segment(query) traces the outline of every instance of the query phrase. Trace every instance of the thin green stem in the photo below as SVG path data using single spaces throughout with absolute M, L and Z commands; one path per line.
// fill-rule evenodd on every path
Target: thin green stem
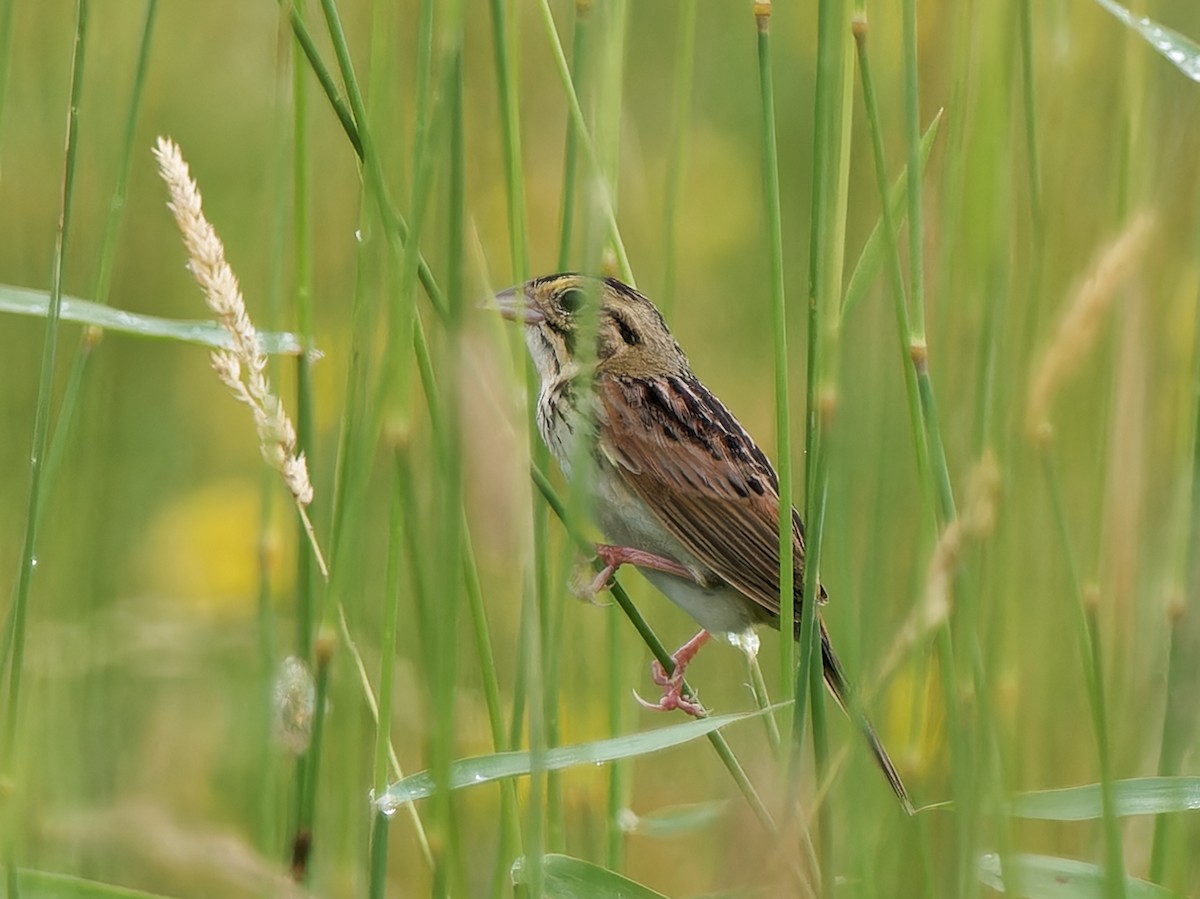
M 518 91 L 515 80 L 512 76 L 509 58 L 509 40 L 505 11 L 505 0 L 490 0 L 492 23 L 492 37 L 496 82 L 499 94 L 500 114 L 504 155 L 509 221 L 510 260 L 513 281 L 523 281 L 529 269 L 526 245 L 526 231 Z
M 25 521 L 25 530 L 12 609 L 12 633 L 8 691 L 0 740 L 0 778 L 14 782 L 14 756 L 21 725 L 20 706 L 27 619 L 36 555 L 43 486 L 44 458 L 48 447 L 55 366 L 67 243 L 70 232 L 74 182 L 78 144 L 79 109 L 82 93 L 88 12 L 88 0 L 77 0 L 59 220 L 52 259 L 50 298 L 44 334 L 38 391 L 30 453 L 30 486 Z M 0 824 L 4 836 L 3 863 L 7 866 L 9 895 L 19 896 L 16 865 L 18 805 L 11 797 L 6 804 Z
M 402 245 L 409 239 L 409 226 L 390 201 L 381 165 L 369 147 L 369 134 L 361 94 L 358 89 L 349 52 L 333 0 L 323 0 L 323 6 L 338 60 L 351 102 L 351 111 L 346 109 L 329 72 L 321 59 L 303 22 L 293 7 L 290 19 L 295 34 L 330 103 L 342 124 L 356 153 L 364 165 L 368 183 L 376 199 L 393 254 L 399 258 Z M 440 317 L 445 318 L 447 311 L 441 292 L 424 258 L 418 255 L 418 276 L 430 302 Z
M 293 268 L 295 316 L 301 344 L 306 349 L 296 359 L 297 428 L 297 447 L 305 456 L 310 468 L 315 468 L 314 420 L 310 351 L 314 345 L 312 287 L 313 273 L 308 123 L 308 87 L 302 66 L 293 61 L 292 76 L 293 138 L 292 143 Z M 314 817 L 315 790 L 322 742 L 325 697 L 321 678 L 317 677 L 314 737 L 305 753 L 297 761 L 294 777 L 295 829 L 292 851 L 292 869 L 304 878 L 308 876 L 307 854 L 312 842 L 311 828 Z M 319 663 L 314 654 L 318 578 L 313 553 L 302 525 L 297 524 L 295 653 L 312 667 Z M 296 42 L 303 48 L 303 19 L 299 8 L 294 2 L 289 11 Z
M 747 659 L 751 690 L 757 707 L 766 710 L 771 704 L 769 692 L 762 670 L 755 653 L 747 653 Z M 773 752 L 778 754 L 781 748 L 781 729 L 774 715 L 768 714 L 763 717 L 769 743 Z M 780 641 L 790 643 L 790 639 Z
M 408 468 L 401 456 L 407 452 L 407 447 L 397 447 L 394 452 L 384 611 L 380 652 L 380 670 L 378 686 L 378 719 L 376 726 L 374 753 L 374 796 L 380 796 L 387 789 L 391 743 L 390 729 L 396 650 L 396 626 L 402 594 L 402 563 L 405 541 L 403 512 L 406 505 L 403 493 L 408 487 L 400 478 Z M 371 836 L 369 895 L 374 899 L 380 899 L 386 892 L 388 826 L 386 817 L 379 813 L 374 820 Z
M 1070 531 L 1061 484 L 1051 445 L 1039 448 L 1043 471 L 1049 491 L 1055 520 L 1079 616 L 1079 635 L 1100 770 L 1102 821 L 1105 843 L 1106 871 L 1106 888 L 1109 899 L 1122 899 L 1125 895 L 1125 872 L 1122 840 L 1114 793 L 1108 737 L 1107 714 L 1105 703 L 1104 674 L 1095 598 L 1085 588 Z
M 121 159 L 105 229 L 94 296 L 95 302 L 106 304 L 111 284 L 112 265 L 131 173 L 136 124 L 147 70 L 157 0 L 148 0 L 125 128 Z M 56 481 L 65 455 L 78 410 L 89 360 L 103 333 L 97 329 L 85 327 L 67 381 L 46 456 L 45 469 L 42 476 L 44 492 L 50 490 Z M 4 646 L 0 650 L 0 673 L 5 670 L 12 643 L 11 616 L 7 620 Z M 0 29 L 10 26 L 13 3 L 9 3 L 1 15 Z M 7 36 L 0 30 L 0 49 L 8 46 Z
M 776 131 L 770 49 L 770 5 L 760 4 L 755 7 L 756 14 L 761 112 L 764 190 L 766 203 L 771 284 L 773 347 L 774 351 L 776 424 L 777 437 L 776 465 L 779 481 L 778 541 L 780 621 L 780 640 L 779 681 L 781 694 L 792 686 L 795 660 L 793 639 L 789 633 L 795 620 L 794 545 L 792 493 L 791 428 L 787 339 L 787 317 L 783 265 L 783 248 Z
M 905 113 L 907 160 L 908 194 L 909 275 L 910 279 L 912 333 L 915 340 L 925 343 L 925 313 L 924 309 L 923 214 L 922 171 L 920 164 L 920 118 L 916 0 L 903 0 L 902 7 Z
M 381 811 L 375 814 L 372 820 L 370 839 L 370 849 L 368 883 L 368 899 L 384 899 L 387 894 L 387 872 L 389 817 Z
M 683 0 L 679 7 L 678 46 L 673 84 L 671 137 L 667 155 L 666 188 L 663 212 L 664 229 L 663 244 L 664 285 L 660 303 L 663 313 L 669 317 L 675 303 L 677 275 L 677 233 L 679 198 L 681 193 L 686 167 L 692 86 L 694 80 L 697 9 L 696 0 Z
M 938 531 L 949 527 L 957 515 L 934 392 L 928 369 L 928 350 L 924 335 L 924 316 L 922 262 L 919 236 L 921 218 L 912 219 L 913 212 L 921 209 L 919 193 L 914 201 L 914 190 L 920 191 L 920 172 L 913 178 L 912 159 L 922 160 L 924 141 L 918 130 L 914 144 L 910 119 L 908 135 L 908 196 L 910 265 L 914 266 L 912 279 L 911 322 L 905 295 L 895 218 L 887 198 L 886 167 L 878 107 L 866 44 L 868 28 L 865 16 L 859 14 L 854 25 L 862 83 L 872 139 L 877 185 L 883 199 L 884 231 L 895 312 L 902 356 L 906 391 L 922 491 L 933 516 L 926 518 Z M 952 781 L 959 806 L 966 807 L 967 772 L 972 754 L 960 726 L 954 645 L 948 623 L 940 628 L 935 641 L 946 712 L 947 730 L 952 746 Z M 965 811 L 958 816 L 958 891 L 975 890 L 972 829 L 974 817 Z M 909 115 L 916 111 L 916 75 L 915 20 L 905 18 L 906 94 L 910 104 Z M 986 691 L 986 684 L 976 678 L 976 691 Z M 975 658 L 974 672 L 982 672 L 982 664 Z M 910 4 L 905 9 L 905 16 L 916 16 Z
M 1035 239 L 1040 238 L 1044 221 L 1042 199 L 1041 169 L 1037 136 L 1037 126 L 1032 11 L 1032 0 L 1020 0 L 1018 6 L 1020 21 L 1020 40 L 1022 63 L 1022 96 L 1025 121 L 1025 144 L 1029 176 L 1030 209 L 1034 228 Z
M 592 174 L 601 178 L 604 171 L 589 133 L 577 94 L 571 80 L 570 68 L 566 60 L 548 0 L 539 0 L 539 6 L 555 64 L 564 88 L 571 118 L 576 130 L 579 143 L 583 150 Z M 602 212 L 610 240 L 617 258 L 618 266 L 622 279 L 634 285 L 632 271 L 617 222 L 611 192 L 598 183 L 597 188 Z
M 350 110 L 339 93 L 331 72 L 323 61 L 303 17 L 300 0 L 278 0 L 282 4 L 287 3 L 290 23 L 297 43 L 307 59 L 344 131 L 351 143 L 357 155 L 361 158 L 364 152 L 358 128 Z
M 905 345 L 910 334 L 906 295 L 897 236 L 897 229 L 889 193 L 887 166 L 882 134 L 882 127 L 867 46 L 868 24 L 864 15 L 857 15 L 853 25 L 864 102 L 868 118 L 868 133 L 871 139 L 877 188 L 881 196 L 882 232 L 885 245 L 897 328 L 909 417 L 920 483 L 928 487 L 933 482 L 916 372 Z
M 0 774 L 10 777 L 14 751 L 19 729 L 19 705 L 23 672 L 26 625 L 33 572 L 37 563 L 36 552 L 45 468 L 44 462 L 49 440 L 55 364 L 67 243 L 70 231 L 74 182 L 78 144 L 79 105 L 82 91 L 89 0 L 77 0 L 63 174 L 60 198 L 60 211 L 52 260 L 50 297 L 45 328 L 30 456 L 30 484 L 23 541 L 13 605 L 13 634 L 7 703 L 5 710 L 3 735 L 0 739 Z
M 442 517 L 439 613 L 434 618 L 437 652 L 433 670 L 432 707 L 434 722 L 430 748 L 431 768 L 438 789 L 432 799 L 435 867 L 434 872 L 434 895 L 450 895 L 454 844 L 457 840 L 450 785 L 450 768 L 454 757 L 455 737 L 454 697 L 458 663 L 457 621 L 461 589 L 462 515 L 462 449 L 459 431 L 460 368 L 449 367 L 450 388 L 441 394 L 447 438 L 442 452 L 441 505 L 447 511 Z M 446 61 L 450 74 L 450 109 L 448 209 L 447 350 L 453 360 L 459 351 L 464 308 L 463 273 L 465 226 L 465 146 L 463 116 L 463 61 L 460 29 L 451 31 L 454 47 Z
M 294 64 L 292 84 L 293 128 L 292 160 L 293 226 L 293 266 L 295 315 L 303 352 L 297 358 L 297 445 L 313 469 L 314 437 L 310 351 L 314 348 L 313 267 L 310 186 L 311 176 L 308 155 L 308 88 L 302 67 Z M 297 578 L 296 651 L 301 658 L 311 662 L 316 600 L 314 559 L 302 528 L 298 527 Z M 291 11 L 293 18 L 301 15 L 294 6 Z
M 1192 427 L 1188 476 L 1190 480 L 1188 517 L 1184 528 L 1183 583 L 1182 595 L 1169 611 L 1171 636 L 1167 674 L 1166 697 L 1157 773 L 1162 776 L 1179 774 L 1194 729 L 1197 713 L 1194 698 L 1200 670 L 1197 660 L 1200 656 L 1200 316 L 1196 316 L 1193 341 L 1192 399 L 1194 412 Z M 1156 818 L 1149 870 L 1150 881 L 1163 884 L 1166 872 L 1168 839 L 1173 822 L 1171 816 L 1161 815 Z
M 560 225 L 560 235 L 557 270 L 561 272 L 567 271 L 570 267 L 577 181 L 578 137 L 573 120 L 568 116 L 565 140 Z M 584 84 L 583 79 L 587 69 L 591 15 L 591 0 L 577 0 L 575 10 L 570 77 L 577 94 L 582 96 Z
M 0 9 L 0 135 L 5 135 L 4 122 L 4 116 L 7 106 L 7 88 L 11 69 L 12 51 L 13 19 L 16 2 L 6 2 Z
M 479 658 L 484 697 L 495 751 L 501 752 L 512 748 L 507 731 L 487 616 L 483 588 L 474 555 L 471 537 L 464 509 L 462 529 L 463 542 L 462 557 L 466 594 Z M 509 861 L 521 853 L 520 824 L 515 786 L 510 780 L 501 784 L 502 847 Z

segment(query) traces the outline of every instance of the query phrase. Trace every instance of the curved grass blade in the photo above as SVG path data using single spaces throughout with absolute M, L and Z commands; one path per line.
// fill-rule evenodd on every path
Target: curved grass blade
M 231 345 L 229 333 L 214 322 L 170 319 L 124 311 L 90 301 L 64 295 L 61 301 L 60 319 L 144 338 L 181 341 L 216 348 L 227 348 Z M 46 318 L 49 307 L 48 292 L 0 284 L 0 311 Z M 270 354 L 299 355 L 302 348 L 296 336 L 287 332 L 260 332 L 259 337 L 264 350 Z
M 863 298 L 873 284 L 884 264 L 888 250 L 883 231 L 883 219 L 882 214 L 864 244 L 846 287 L 840 313 L 841 319 L 845 320 L 854 306 Z M 890 210 L 898 229 L 907 211 L 907 165 L 900 172 L 893 183 L 888 196 Z M 927 165 L 945 110 L 939 110 L 930 123 L 921 139 L 920 151 L 922 166 Z
M 1096 2 L 1124 24 L 1139 35 L 1192 81 L 1200 82 L 1200 45 L 1183 35 L 1165 27 L 1145 16 L 1137 16 L 1128 9 L 1112 0 L 1096 0 Z
M 1146 815 L 1200 810 L 1200 777 L 1148 777 L 1113 781 L 1113 786 L 1116 816 Z M 1010 814 L 1021 818 L 1066 821 L 1096 819 L 1102 817 L 1101 784 L 1095 783 L 1076 787 L 1022 793 L 1016 796 L 1010 804 Z
M 100 899 L 165 899 L 161 895 L 56 873 L 24 869 L 17 872 L 17 878 L 22 898 L 27 899 Z
M 662 894 L 598 865 L 565 855 L 551 854 L 543 857 L 544 873 L 543 895 L 552 899 L 666 899 Z M 516 885 L 525 882 L 525 858 L 516 859 L 511 869 L 512 882 Z
M 598 765 L 616 760 L 642 756 L 680 745 L 706 735 L 730 724 L 753 718 L 780 708 L 783 703 L 760 710 L 705 718 L 644 732 L 587 743 L 548 749 L 539 757 L 539 771 L 553 771 L 590 763 Z M 450 774 L 450 789 L 452 790 L 530 774 L 531 760 L 528 751 L 501 753 L 457 760 L 453 763 Z M 408 776 L 391 786 L 375 803 L 380 810 L 388 814 L 407 802 L 427 797 L 435 791 L 434 779 L 428 770 Z
M 1008 859 L 1007 873 L 1002 877 L 1001 859 L 996 853 L 986 853 L 979 858 L 977 869 L 978 879 L 992 889 L 1002 893 L 1006 892 L 1006 885 L 1013 890 L 1011 894 L 1036 899 L 1101 899 L 1107 895 L 1106 876 L 1104 870 L 1094 865 L 1077 860 L 1030 854 L 1020 854 Z M 1131 877 L 1125 877 L 1125 895 L 1130 899 L 1177 899 L 1178 894 L 1152 883 Z

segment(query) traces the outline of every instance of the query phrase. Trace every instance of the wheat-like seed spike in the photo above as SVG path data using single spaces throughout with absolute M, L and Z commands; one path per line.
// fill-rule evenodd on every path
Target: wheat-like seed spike
M 326 566 L 304 507 L 312 502 L 313 492 L 304 455 L 297 451 L 295 428 L 278 398 L 273 394 L 266 373 L 267 359 L 245 305 L 236 275 L 226 260 L 223 244 L 203 213 L 202 197 L 177 144 L 169 138 L 159 137 L 153 151 L 170 195 L 168 205 L 178 225 L 188 257 L 188 268 L 202 289 L 207 303 L 230 336 L 231 347 L 211 352 L 211 364 L 220 379 L 239 401 L 251 408 L 263 458 L 280 473 L 294 497 L 323 575 L 328 578 Z

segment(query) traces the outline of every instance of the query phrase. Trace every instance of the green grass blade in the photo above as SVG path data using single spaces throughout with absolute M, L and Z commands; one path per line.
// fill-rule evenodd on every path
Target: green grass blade
M 544 878 L 542 895 L 554 899 L 657 899 L 664 899 L 663 895 L 605 868 L 580 859 L 558 854 L 544 856 Z M 526 883 L 524 858 L 520 858 L 512 865 L 511 874 L 514 885 Z
M 841 317 L 844 323 L 853 308 L 857 306 L 873 285 L 880 272 L 889 253 L 886 237 L 884 217 L 881 215 L 864 244 L 846 287 L 841 309 Z M 888 193 L 889 211 L 897 228 L 902 224 L 907 211 L 907 168 L 905 167 L 895 179 Z M 922 167 L 927 165 L 932 149 L 938 135 L 944 112 L 939 110 L 922 136 L 920 152 Z
M 1118 817 L 1200 810 L 1200 777 L 1152 777 L 1117 780 L 1112 783 L 1114 814 Z M 1021 793 L 1012 799 L 1009 809 L 1011 814 L 1022 818 L 1069 821 L 1097 819 L 1104 815 L 1101 783 L 1093 783 L 1082 786 Z
M 1130 10 L 1112 0 L 1095 0 L 1098 4 L 1140 36 L 1186 76 L 1193 81 L 1200 82 L 1200 46 L 1196 42 L 1177 32 L 1163 26 L 1145 16 L 1136 17 Z
M 164 899 L 163 894 L 152 893 L 62 874 L 24 869 L 18 872 L 17 877 L 23 899 L 97 899 Z
M 581 744 L 546 749 L 539 757 L 539 771 L 561 770 L 587 764 L 598 765 L 622 759 L 635 758 L 678 746 L 709 734 L 729 725 L 758 716 L 781 707 L 777 705 L 766 709 L 698 719 L 653 730 Z M 529 774 L 534 766 L 530 752 L 516 751 L 455 760 L 449 769 L 449 790 L 456 790 Z M 430 771 L 423 771 L 408 776 L 393 785 L 375 802 L 385 812 L 398 808 L 402 803 L 431 796 L 435 789 L 434 779 Z
M 172 319 L 125 311 L 92 301 L 63 295 L 58 315 L 59 319 L 141 338 L 179 341 L 215 348 L 231 347 L 230 336 L 226 330 L 214 322 Z M 49 292 L 0 284 L 0 312 L 47 318 L 50 312 L 51 296 Z M 299 355 L 303 349 L 296 335 L 286 332 L 259 332 L 259 338 L 264 351 L 270 354 Z
M 1095 899 L 1106 895 L 1108 879 L 1103 869 L 1085 862 L 1069 859 L 1031 854 L 1021 854 L 1009 859 L 1003 874 L 999 855 L 988 853 L 980 857 L 977 864 L 977 875 L 980 881 L 998 892 L 1039 899 Z M 1124 881 L 1126 895 L 1133 899 L 1163 899 L 1179 895 L 1157 885 L 1128 876 Z

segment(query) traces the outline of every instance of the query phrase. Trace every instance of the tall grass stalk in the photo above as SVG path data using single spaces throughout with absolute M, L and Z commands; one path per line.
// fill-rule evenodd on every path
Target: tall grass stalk
M 380 670 L 378 690 L 379 713 L 377 717 L 374 751 L 373 795 L 381 796 L 388 786 L 392 698 L 396 649 L 396 627 L 402 595 L 401 561 L 404 553 L 405 527 L 404 511 L 407 504 L 403 492 L 410 489 L 412 484 L 401 479 L 409 470 L 403 457 L 408 451 L 407 445 L 394 447 L 394 463 L 392 475 L 392 498 L 390 514 L 384 617 L 381 637 Z M 373 899 L 381 899 L 386 895 L 389 817 L 380 811 L 374 814 L 370 842 L 369 881 L 368 895 Z
M 579 138 L 572 118 L 568 114 L 565 138 L 560 220 L 560 235 L 556 269 L 562 273 L 570 267 L 572 256 L 572 239 L 576 204 L 578 148 Z M 578 96 L 583 99 L 585 87 L 584 77 L 588 67 L 592 0 L 576 0 L 570 70 L 570 77 Z
M 458 667 L 457 626 L 461 586 L 462 520 L 458 511 L 462 506 L 462 450 L 460 426 L 460 399 L 463 386 L 461 367 L 461 338 L 465 303 L 464 267 L 465 213 L 465 144 L 463 114 L 463 60 L 461 20 L 448 23 L 448 38 L 452 45 L 447 60 L 451 80 L 449 152 L 447 268 L 446 296 L 449 310 L 446 347 L 449 388 L 441 396 L 448 438 L 441 461 L 440 500 L 447 513 L 442 516 L 438 614 L 434 615 L 437 655 L 432 671 L 431 710 L 434 724 L 430 748 L 431 766 L 438 789 L 432 801 L 435 863 L 434 895 L 450 895 L 461 891 L 451 888 L 450 866 L 463 860 L 456 857 L 458 845 L 449 780 L 456 742 L 455 687 Z
M 293 218 L 292 239 L 295 318 L 297 329 L 304 350 L 296 360 L 297 444 L 316 465 L 310 351 L 314 345 L 312 285 L 313 276 L 309 158 L 308 91 L 305 69 L 293 52 L 292 75 L 292 196 Z M 296 536 L 296 572 L 295 653 L 311 667 L 315 666 L 314 645 L 317 595 L 315 563 L 305 537 L 298 525 Z M 311 810 L 305 807 L 309 778 L 315 777 L 317 758 L 310 743 L 308 750 L 297 758 L 293 780 L 293 810 L 295 833 L 291 852 L 293 870 L 307 870 L 306 860 L 299 857 L 301 853 L 307 855 L 311 837 L 305 830 L 311 821 Z M 291 3 L 289 12 L 293 23 L 304 25 L 300 4 Z M 302 43 L 298 36 L 293 39 L 298 47 Z
M 577 93 L 571 79 L 571 71 L 565 57 L 553 15 L 548 0 L 538 0 L 545 30 L 555 64 L 566 95 L 570 116 L 575 128 L 579 145 L 583 150 L 592 176 L 600 180 L 604 170 L 590 135 Z M 610 191 L 599 187 L 604 182 L 597 180 L 595 184 L 601 213 L 615 254 L 622 279 L 634 285 L 633 274 L 616 218 L 614 200 Z
M 1180 773 L 1196 720 L 1194 689 L 1199 673 L 1196 648 L 1200 645 L 1200 315 L 1196 315 L 1193 333 L 1193 367 L 1191 393 L 1194 415 L 1191 430 L 1188 478 L 1190 482 L 1187 520 L 1183 530 L 1185 536 L 1181 596 L 1167 609 L 1170 631 L 1166 694 L 1157 772 L 1161 777 Z M 1168 814 L 1156 817 L 1148 875 L 1152 882 L 1167 885 L 1168 848 L 1172 832 L 1179 827 L 1177 820 Z M 1180 890 L 1184 881 L 1184 872 L 1173 872 Z
M 3 719 L 3 734 L 0 738 L 0 777 L 15 783 L 14 758 L 21 727 L 20 705 L 27 625 L 33 571 L 37 563 L 38 529 L 41 510 L 45 456 L 48 448 L 55 367 L 67 245 L 70 229 L 79 138 L 78 132 L 89 5 L 88 0 L 77 0 L 59 216 L 52 258 L 50 298 L 44 334 L 29 463 L 30 482 L 17 582 L 13 599 L 11 653 L 8 672 L 8 688 Z M 10 797 L 3 813 L 4 852 L 9 895 L 18 896 L 16 860 L 19 838 L 16 825 L 20 804 Z
M 112 272 L 128 190 L 129 179 L 132 168 L 136 128 L 145 83 L 158 0 L 147 0 L 138 54 L 125 124 L 117 177 L 109 207 L 92 300 L 107 305 L 112 278 Z M 45 478 L 52 485 L 57 477 L 76 416 L 88 362 L 102 336 L 93 329 L 85 327 L 68 377 L 47 456 Z M 11 16 L 11 12 L 0 14 Z
M 850 4 L 841 0 L 822 0 L 818 5 L 818 35 L 816 92 L 814 110 L 812 191 L 806 403 L 806 554 L 800 630 L 800 661 L 795 680 L 794 741 L 793 760 L 801 745 L 807 715 L 811 714 L 814 755 L 818 784 L 825 779 L 828 739 L 823 712 L 823 682 L 817 606 L 821 593 L 821 556 L 828 488 L 828 434 L 837 406 L 838 323 L 844 258 L 846 213 L 848 198 L 853 58 L 850 53 Z M 817 808 L 822 891 L 826 895 L 833 895 L 833 831 L 827 803 Z M 804 707 L 807 693 L 812 712 Z
M 766 207 L 772 310 L 777 444 L 776 459 L 780 497 L 778 523 L 780 634 L 779 684 L 781 694 L 786 694 L 793 685 L 795 663 L 793 625 L 795 619 L 791 436 L 787 318 L 783 265 L 783 247 L 776 133 L 770 47 L 771 4 L 762 1 L 754 6 L 757 35 L 761 113 L 764 194 Z M 785 714 L 784 731 L 790 730 Z
M 0 11 L 0 135 L 7 134 L 3 126 L 7 106 L 9 77 L 11 71 L 13 24 L 14 12 L 16 4 L 11 2 L 4 4 Z M 0 153 L 4 149 L 0 145 Z
M 932 487 L 928 449 L 915 368 L 910 364 L 911 360 L 907 347 L 910 330 L 907 299 L 897 236 L 897 227 L 890 203 L 888 177 L 881 122 L 867 43 L 869 27 L 865 12 L 856 12 L 852 28 L 855 41 L 862 91 L 872 149 L 877 188 L 881 199 L 882 232 L 886 249 L 887 266 L 902 358 L 902 368 L 919 483 L 924 487 Z M 932 516 L 922 516 L 922 520 L 932 522 Z M 932 510 L 933 498 L 930 492 L 928 499 Z
M 293 124 L 292 155 L 293 237 L 293 266 L 295 315 L 297 329 L 304 351 L 297 358 L 297 443 L 310 460 L 315 449 L 312 398 L 311 352 L 314 348 L 312 224 L 311 219 L 311 176 L 309 164 L 308 88 L 303 67 L 294 60 L 292 84 Z M 311 664 L 316 600 L 314 560 L 303 534 L 298 534 L 297 577 L 296 653 Z M 299 10 L 293 6 L 293 15 L 300 15 Z
M 1041 461 L 1063 554 L 1079 616 L 1078 633 L 1100 770 L 1102 817 L 1106 864 L 1106 895 L 1111 899 L 1122 899 L 1125 895 L 1125 871 L 1123 846 L 1114 793 L 1104 688 L 1104 672 L 1096 606 L 1098 597 L 1084 585 L 1067 518 L 1066 505 L 1051 445 L 1047 442 L 1040 449 Z
M 936 510 L 940 530 L 949 527 L 957 515 L 930 372 L 925 324 L 923 195 L 920 162 L 921 143 L 916 0 L 904 0 L 902 7 L 906 142 L 908 170 L 908 205 L 910 329 L 908 349 L 916 380 L 930 462 L 930 471 L 937 500 Z M 974 850 L 970 836 L 975 811 L 968 799 L 967 774 L 970 750 L 963 732 L 958 707 L 957 669 L 950 625 L 947 621 L 939 630 L 936 641 L 946 719 L 946 731 L 950 738 L 952 756 L 951 769 L 954 794 L 960 802 L 956 819 L 958 857 L 956 887 L 960 892 L 974 890 Z
M 492 28 L 496 78 L 499 96 L 509 221 L 510 262 L 513 282 L 522 283 L 529 275 L 524 177 L 521 148 L 519 94 L 513 73 L 517 59 L 517 44 L 506 23 L 506 0 L 491 0 Z M 543 692 L 538 699 L 544 719 L 545 746 L 556 746 L 559 742 L 559 705 L 558 688 L 561 652 L 554 622 L 561 618 L 561 604 L 555 603 L 549 571 L 548 511 L 536 500 L 533 508 L 534 564 L 536 568 L 533 584 L 541 633 Z M 561 853 L 566 848 L 561 772 L 548 772 L 546 776 L 546 798 L 545 819 L 547 827 L 546 850 Z M 548 456 L 538 437 L 535 419 L 530 417 L 530 445 L 535 459 L 544 464 Z M 539 379 L 530 359 L 525 361 L 526 386 L 530 396 L 536 396 Z
M 293 32 L 310 66 L 358 157 L 363 162 L 368 185 L 372 186 L 379 203 L 379 210 L 392 251 L 396 256 L 409 235 L 409 224 L 390 201 L 381 167 L 377 161 L 372 166 L 364 142 L 363 131 L 368 129 L 365 118 L 358 118 L 339 93 L 331 72 L 325 64 L 304 21 L 293 7 L 289 17 Z M 350 106 L 361 109 L 363 105 L 336 7 L 332 0 L 323 0 L 327 19 L 332 21 L 330 38 L 340 48 L 337 53 L 348 91 L 359 100 Z M 447 311 L 441 292 L 424 257 L 418 253 L 417 274 L 425 293 L 440 319 L 445 319 Z
M 127 194 L 129 176 L 132 166 L 134 133 L 145 79 L 157 0 L 148 0 L 131 94 L 117 179 L 110 205 L 93 297 L 95 302 L 106 305 L 111 282 L 112 266 Z M 87 326 L 81 336 L 63 394 L 47 452 L 42 477 L 45 491 L 52 489 L 61 467 L 78 409 L 88 363 L 95 348 L 102 338 L 102 332 Z M 0 79 L 0 121 L 2 121 L 7 73 L 9 67 L 12 12 L 14 4 L 7 4 L 0 14 Z M 0 640 L 0 681 L 7 667 L 14 640 L 15 604 L 6 615 L 3 636 Z M 39 516 L 45 504 L 40 504 L 38 511 Z
M 677 277 L 677 232 L 679 199 L 687 167 L 687 151 L 695 61 L 697 0 L 682 0 L 679 9 L 676 60 L 672 92 L 670 137 L 666 163 L 666 188 L 663 209 L 663 250 L 664 283 L 659 306 L 668 320 L 675 305 Z

